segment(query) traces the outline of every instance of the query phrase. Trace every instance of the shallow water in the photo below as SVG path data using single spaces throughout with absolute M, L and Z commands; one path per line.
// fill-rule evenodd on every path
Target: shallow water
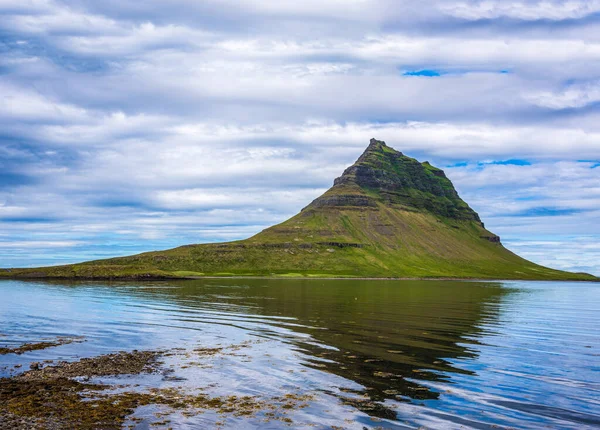
M 82 336 L 85 341 L 18 355 L 0 355 L 0 376 L 16 375 L 36 360 L 69 360 L 126 350 L 223 347 L 231 353 L 201 358 L 167 358 L 162 374 L 100 379 L 104 382 L 134 381 L 143 388 L 181 386 L 191 391 L 199 388 L 216 395 L 235 394 L 270 397 L 290 393 L 314 395 L 308 408 L 288 412 L 295 428 L 461 428 L 599 428 L 600 424 L 600 285 L 589 283 L 300 280 L 248 280 L 233 279 L 154 283 L 85 283 L 0 281 L 0 346 L 16 346 L 45 339 Z M 265 422 L 261 416 L 223 417 L 211 412 L 192 417 L 174 413 L 168 426 L 176 428 L 212 428 L 217 424 L 229 428 L 279 428 L 283 422 Z M 136 428 L 150 428 L 155 410 L 146 406 L 136 414 L 145 419 Z

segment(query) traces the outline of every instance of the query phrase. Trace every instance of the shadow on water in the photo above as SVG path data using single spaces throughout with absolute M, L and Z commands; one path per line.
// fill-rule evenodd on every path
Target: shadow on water
M 115 293 L 173 304 L 194 314 L 194 309 L 214 312 L 214 324 L 236 324 L 229 318 L 221 318 L 221 314 L 238 314 L 248 318 L 259 316 L 270 323 L 261 325 L 255 334 L 285 341 L 303 355 L 305 366 L 336 374 L 365 388 L 355 390 L 343 389 L 343 394 L 329 393 L 339 397 L 345 403 L 376 417 L 394 419 L 397 413 L 382 404 L 388 399 L 404 402 L 416 402 L 439 399 L 440 393 L 422 383 L 426 381 L 452 383 L 450 375 L 472 373 L 454 365 L 458 360 L 475 359 L 478 339 L 491 334 L 489 330 L 498 318 L 501 301 L 517 290 L 495 282 L 396 281 L 219 279 L 144 284 L 142 288 L 115 288 Z M 304 336 L 285 336 L 277 327 L 282 326 Z M 76 288 L 82 284 L 55 283 L 57 288 Z

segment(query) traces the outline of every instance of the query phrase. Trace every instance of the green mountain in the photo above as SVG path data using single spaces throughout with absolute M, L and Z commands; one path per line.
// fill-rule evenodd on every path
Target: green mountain
M 387 146 L 384 142 L 372 139 L 368 147 L 355 164 L 345 170 L 330 189 L 289 220 L 269 228 L 246 240 L 213 244 L 189 245 L 169 250 L 66 266 L 32 269 L 17 269 L 0 271 L 0 276 L 14 277 L 113 278 L 158 278 L 206 276 L 276 276 L 411 278 L 551 279 L 556 280 L 598 280 L 591 275 L 558 271 L 529 262 L 506 249 L 497 236 L 486 229 L 477 213 L 462 200 L 443 171 L 426 162 L 421 163 Z

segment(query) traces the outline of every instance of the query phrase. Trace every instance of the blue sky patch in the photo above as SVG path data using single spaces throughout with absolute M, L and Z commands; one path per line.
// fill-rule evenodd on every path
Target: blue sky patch
M 479 69 L 464 69 L 460 68 L 446 69 L 438 69 L 428 68 L 409 70 L 399 67 L 402 72 L 402 76 L 413 76 L 434 77 L 438 77 L 444 75 L 464 75 L 470 73 L 480 73 L 503 74 L 508 74 L 513 73 L 506 69 L 499 70 Z
M 405 71 L 402 76 L 416 76 L 433 77 L 437 77 L 441 76 L 442 73 L 438 71 L 429 69 L 422 69 L 424 70 L 409 71 Z
M 592 166 L 589 167 L 592 169 L 599 167 L 600 167 L 600 161 L 596 160 L 584 159 L 580 160 L 577 160 L 577 162 L 582 163 L 592 163 Z
M 49 223 L 53 223 L 57 221 L 56 219 L 39 217 L 3 217 L 5 218 L 0 218 L 0 222 L 5 223 L 23 223 L 32 224 Z
M 510 215 L 516 217 L 542 217 L 565 216 L 577 214 L 583 212 L 583 211 L 579 209 L 565 208 L 541 207 L 535 207 Z
M 524 196 L 522 197 L 517 197 L 516 196 L 515 201 L 522 201 L 520 202 L 527 201 L 533 201 L 542 199 L 542 197 L 540 196 Z
M 34 179 L 27 175 L 7 171 L 1 172 L 0 170 L 0 188 L 13 186 L 17 186 L 30 185 L 36 182 Z
M 476 165 L 482 167 L 480 166 L 493 165 L 507 165 L 526 166 L 530 166 L 533 164 L 527 160 L 523 159 L 506 159 L 508 160 L 489 161 L 477 162 Z M 470 163 L 466 161 L 462 161 L 446 166 L 450 168 L 461 167 L 467 167 Z
M 495 161 L 488 163 L 484 163 L 482 164 L 503 165 L 509 165 L 524 166 L 528 166 L 532 165 L 532 163 L 526 160 L 522 159 L 509 159 L 507 160 Z

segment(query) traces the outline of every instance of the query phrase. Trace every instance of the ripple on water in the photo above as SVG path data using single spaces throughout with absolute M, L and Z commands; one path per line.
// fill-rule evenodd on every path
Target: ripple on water
M 63 338 L 84 338 L 85 342 L 72 343 L 35 351 L 0 355 L 0 375 L 9 376 L 24 373 L 32 362 L 71 360 L 130 350 L 165 350 L 159 372 L 144 375 L 94 377 L 92 382 L 168 396 L 200 395 L 224 400 L 246 396 L 265 410 L 245 416 L 206 410 L 201 414 L 177 410 L 159 402 L 139 406 L 127 424 L 147 426 L 152 422 L 181 427 L 280 427 L 286 424 L 346 428 L 398 427 L 455 428 L 594 428 L 600 426 L 600 285 L 594 284 L 499 282 L 288 280 L 229 280 L 149 283 L 81 284 L 0 281 L 0 347 L 16 348 L 26 343 Z M 292 394 L 305 397 L 303 408 L 292 408 L 279 415 L 263 403 Z

